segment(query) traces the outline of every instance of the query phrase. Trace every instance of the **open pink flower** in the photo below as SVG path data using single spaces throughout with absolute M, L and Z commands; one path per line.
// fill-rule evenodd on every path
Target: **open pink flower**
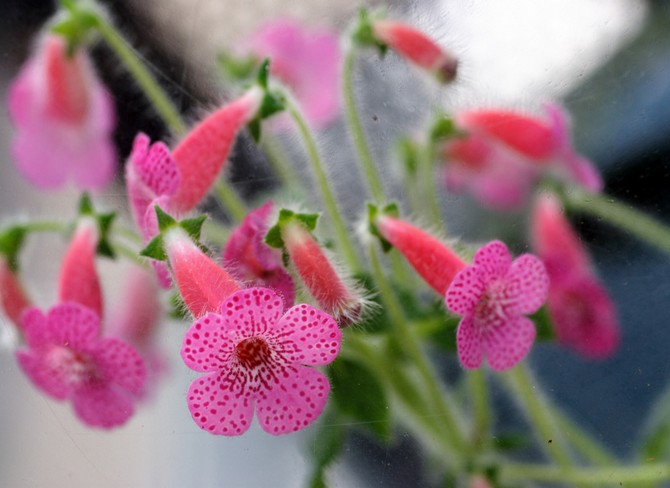
M 99 338 L 100 318 L 93 310 L 73 302 L 66 302 L 53 307 L 45 316 L 37 307 L 26 310 L 22 317 L 22 326 L 28 347 L 16 351 L 20 366 L 37 387 L 52 398 L 71 401 L 77 416 L 88 425 L 107 429 L 122 425 L 132 416 L 137 396 L 143 391 L 146 375 L 143 360 L 133 348 L 121 340 L 113 338 Z
M 249 429 L 255 408 L 261 426 L 266 432 L 276 435 L 299 431 L 317 419 L 325 405 L 330 388 L 327 378 L 319 371 L 308 366 L 327 365 L 335 359 L 340 349 L 341 333 L 333 317 L 305 304 L 294 306 L 285 313 L 281 298 L 272 290 L 264 288 L 251 288 L 237 292 L 220 305 L 220 313 L 208 313 L 195 322 L 185 336 L 181 352 L 182 357 L 187 366 L 196 371 L 209 373 L 193 381 L 188 391 L 187 402 L 193 419 L 202 429 L 218 435 L 240 435 Z
M 12 147 L 15 161 L 19 169 L 30 182 L 41 188 L 57 188 L 71 178 L 80 188 L 91 189 L 101 188 L 114 178 L 116 155 L 111 136 L 114 124 L 114 111 L 111 97 L 98 80 L 86 52 L 77 48 L 72 56 L 68 56 L 66 40 L 54 35 L 48 35 L 38 44 L 37 51 L 25 64 L 10 88 L 8 104 L 11 118 L 18 129 Z
M 281 296 L 285 306 L 289 307 L 293 305 L 295 298 L 295 285 L 292 278 L 282 264 L 281 251 L 270 247 L 263 241 L 269 228 L 269 219 L 273 211 L 274 205 L 270 200 L 262 206 L 250 212 L 241 223 L 231 234 L 223 252 L 223 259 L 225 268 L 239 279 L 238 280 L 247 282 L 254 287 L 264 287 L 271 288 Z
M 317 127 L 323 126 L 335 119 L 339 112 L 339 84 L 340 48 L 337 34 L 326 29 L 309 31 L 291 19 L 273 20 L 264 25 L 248 40 L 249 50 L 260 59 L 271 58 L 270 70 L 272 75 L 289 87 L 292 91 L 309 121 Z
M 473 264 L 462 270 L 454 279 L 445 296 L 446 305 L 452 311 L 463 316 L 457 331 L 457 344 L 459 359 L 466 369 L 477 369 L 485 356 L 492 370 L 500 371 L 511 368 L 527 355 L 534 341 L 536 333 L 533 322 L 524 315 L 536 312 L 547 298 L 549 278 L 542 262 L 533 255 L 524 254 L 513 261 L 505 244 L 499 241 L 493 241 L 478 250 L 474 257 Z
M 531 229 L 533 245 L 538 255 L 544 262 L 551 281 L 548 299 L 548 309 L 559 342 L 576 350 L 588 358 L 604 358 L 611 355 L 617 349 L 620 339 L 620 332 L 615 307 L 606 290 L 594 274 L 587 251 L 565 217 L 560 204 L 554 196 L 544 195 L 537 200 L 533 216 Z

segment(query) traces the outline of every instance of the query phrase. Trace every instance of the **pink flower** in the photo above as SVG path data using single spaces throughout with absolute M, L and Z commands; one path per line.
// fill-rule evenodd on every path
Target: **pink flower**
M 193 381 L 187 393 L 187 402 L 193 419 L 202 429 L 218 435 L 240 435 L 249 429 L 255 408 L 261 427 L 268 433 L 276 435 L 299 431 L 317 419 L 324 407 L 331 387 L 327 379 L 319 370 L 308 367 L 326 365 L 335 359 L 340 350 L 341 333 L 332 317 L 306 304 L 294 306 L 282 315 L 284 308 L 281 298 L 272 290 L 263 288 L 251 288 L 237 292 L 220 305 L 220 313 L 208 313 L 194 323 L 185 336 L 181 352 L 182 357 L 187 366 L 195 371 L 210 373 Z
M 114 176 L 116 161 L 115 151 L 111 138 L 114 122 L 114 111 L 111 97 L 98 80 L 86 52 L 78 48 L 70 58 L 67 53 L 66 41 L 58 36 L 48 35 L 38 45 L 37 51 L 25 64 L 10 88 L 8 104 L 11 118 L 18 130 L 13 142 L 13 154 L 18 168 L 31 183 L 42 188 L 57 188 L 71 178 L 80 188 L 95 189 L 105 186 Z
M 614 304 L 593 272 L 588 254 L 564 215 L 559 202 L 553 196 L 545 195 L 537 200 L 532 222 L 532 241 L 538 255 L 544 262 L 551 281 L 548 299 L 548 309 L 559 342 L 576 350 L 585 356 L 593 358 L 604 358 L 613 354 L 619 345 L 620 333 Z
M 264 287 L 271 288 L 281 296 L 285 306 L 289 307 L 293 305 L 295 298 L 295 285 L 291 276 L 283 267 L 281 253 L 278 249 L 271 248 L 263 241 L 269 229 L 269 219 L 275 206 L 270 200 L 264 205 L 249 213 L 239 226 L 232 232 L 223 251 L 223 261 L 226 269 L 240 280 L 247 282 L 254 287 Z
M 198 247 L 181 228 L 173 228 L 165 236 L 165 248 L 174 279 L 186 306 L 197 319 L 208 312 L 218 311 L 221 303 L 234 293 L 240 290 L 239 284 L 221 267 L 204 253 Z
M 5 314 L 15 325 L 20 326 L 22 313 L 31 306 L 30 300 L 26 294 L 21 283 L 4 256 L 0 256 L 0 301 Z
M 100 327 L 100 318 L 93 310 L 73 302 L 65 302 L 54 307 L 45 315 L 37 308 L 28 309 L 22 316 L 22 326 L 28 347 L 16 351 L 20 367 L 37 387 L 52 398 L 72 401 L 76 415 L 88 425 L 107 429 L 122 425 L 132 416 L 136 399 L 143 390 L 146 376 L 143 360 L 132 347 L 119 339 L 99 337 Z
M 456 77 L 458 61 L 451 53 L 445 50 L 422 32 L 408 25 L 393 20 L 375 20 L 372 24 L 373 34 L 378 41 L 387 46 L 417 66 L 431 73 L 442 83 L 448 83 Z
M 383 238 L 387 241 L 403 255 L 421 277 L 439 294 L 443 296 L 458 273 L 466 267 L 466 263 L 448 247 L 439 240 L 428 233 L 400 219 L 385 215 L 381 215 L 375 219 L 374 224 Z
M 552 172 L 561 178 L 579 185 L 591 191 L 601 191 L 603 183 L 593 164 L 575 152 L 570 141 L 567 117 L 562 108 L 550 102 L 545 108 L 547 115 L 545 119 L 513 111 L 495 110 L 475 110 L 456 114 L 456 125 L 468 134 L 463 138 L 457 138 L 447 141 L 444 146 L 447 187 L 455 191 L 469 190 L 485 205 L 502 210 L 510 210 L 518 207 L 525 202 L 531 190 L 544 172 Z
M 492 370 L 501 371 L 513 367 L 525 357 L 530 350 L 536 334 L 533 322 L 523 315 L 533 313 L 539 309 L 547 298 L 549 279 L 543 263 L 533 255 L 525 254 L 512 261 L 507 247 L 501 241 L 493 241 L 478 250 L 474 257 L 473 265 L 466 268 L 457 275 L 445 295 L 446 306 L 452 311 L 463 316 L 457 331 L 457 344 L 459 359 L 465 369 L 477 369 L 485 355 Z
M 261 59 L 268 57 L 271 61 L 270 68 L 271 74 L 290 88 L 297 99 L 308 120 L 317 127 L 323 126 L 335 119 L 339 112 L 339 69 L 341 56 L 337 34 L 325 29 L 309 31 L 290 19 L 273 21 L 261 27 L 248 42 L 250 51 Z

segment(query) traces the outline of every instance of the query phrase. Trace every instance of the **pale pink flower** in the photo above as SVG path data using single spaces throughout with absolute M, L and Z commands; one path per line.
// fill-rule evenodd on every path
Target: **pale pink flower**
M 274 204 L 270 200 L 262 206 L 250 212 L 241 223 L 231 234 L 223 251 L 223 260 L 225 268 L 241 281 L 249 283 L 250 286 L 271 288 L 281 296 L 285 306 L 289 307 L 293 305 L 295 298 L 295 285 L 292 278 L 283 265 L 281 251 L 267 245 L 264 240 L 269 228 L 269 219 L 274 209 Z
M 20 327 L 22 313 L 31 306 L 31 302 L 26 294 L 22 284 L 14 271 L 10 266 L 6 258 L 0 255 L 0 301 L 4 314 L 16 325 Z
M 457 331 L 457 344 L 459 359 L 465 369 L 477 369 L 485 356 L 491 369 L 499 371 L 513 367 L 527 355 L 534 341 L 536 333 L 533 322 L 524 315 L 533 313 L 539 309 L 547 298 L 549 279 L 543 263 L 533 255 L 524 254 L 513 261 L 505 244 L 499 241 L 493 241 L 478 250 L 474 257 L 473 264 L 462 270 L 454 279 L 445 296 L 446 305 L 452 311 L 463 316 Z
M 53 307 L 45 316 L 37 307 L 26 310 L 22 317 L 22 327 L 28 347 L 17 350 L 17 357 L 20 367 L 37 387 L 53 399 L 71 401 L 76 415 L 87 425 L 108 429 L 124 424 L 133 413 L 137 396 L 143 391 L 146 375 L 143 360 L 133 348 L 121 340 L 113 338 L 99 338 L 100 318 L 94 311 L 77 303 L 67 302 Z
M 294 306 L 285 313 L 281 298 L 272 290 L 264 288 L 250 288 L 234 294 L 221 304 L 219 313 L 208 313 L 195 322 L 186 334 L 181 351 L 182 358 L 189 368 L 207 374 L 193 381 L 187 393 L 188 406 L 194 420 L 202 429 L 218 435 L 241 435 L 249 428 L 255 409 L 261 426 L 269 434 L 278 435 L 301 430 L 316 420 L 325 406 L 330 389 L 328 379 L 317 369 L 309 367 L 329 364 L 335 359 L 340 349 L 341 333 L 334 319 L 325 313 L 306 304 Z
M 559 342 L 590 358 L 604 358 L 614 353 L 620 343 L 620 332 L 615 307 L 606 290 L 595 275 L 587 252 L 565 216 L 558 200 L 551 195 L 544 195 L 537 200 L 533 216 L 531 229 L 533 245 L 538 255 L 544 262 L 551 281 L 549 289 L 548 309 Z
M 378 41 L 387 46 L 414 64 L 434 75 L 440 82 L 445 83 L 451 82 L 456 77 L 458 62 L 454 55 L 441 47 L 424 33 L 413 27 L 393 20 L 379 19 L 372 22 L 373 34 Z
M 340 103 L 339 70 L 341 56 L 337 34 L 324 28 L 309 30 L 290 19 L 280 19 L 263 25 L 247 42 L 249 51 L 261 59 L 270 58 L 270 73 L 290 88 L 309 121 L 317 127 L 326 125 L 338 116 Z
M 30 182 L 41 188 L 57 188 L 71 179 L 81 188 L 96 189 L 103 187 L 113 179 L 116 165 L 116 153 L 111 137 L 114 124 L 114 111 L 111 96 L 98 80 L 87 53 L 81 48 L 76 48 L 71 58 L 67 53 L 67 41 L 55 35 L 47 35 L 38 44 L 36 53 L 25 63 L 17 78 L 10 87 L 8 105 L 11 118 L 17 129 L 12 146 L 15 161 L 19 169 Z

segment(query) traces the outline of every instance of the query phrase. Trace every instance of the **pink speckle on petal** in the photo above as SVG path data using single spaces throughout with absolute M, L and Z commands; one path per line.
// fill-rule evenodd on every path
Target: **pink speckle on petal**
M 305 304 L 293 307 L 284 314 L 284 307 L 280 297 L 274 291 L 264 288 L 251 288 L 236 292 L 221 304 L 220 313 L 208 313 L 194 323 L 184 337 L 181 354 L 187 366 L 197 371 L 210 373 L 193 381 L 186 396 L 189 409 L 196 424 L 204 430 L 219 435 L 240 435 L 249 428 L 255 404 L 262 429 L 275 435 L 297 431 L 307 426 L 317 418 L 325 405 L 330 388 L 329 382 L 321 372 L 303 365 L 323 365 L 332 362 L 340 350 L 341 334 L 334 318 Z
M 512 261 L 506 246 L 501 241 L 493 241 L 476 252 L 473 265 L 466 268 L 458 274 L 444 296 L 447 308 L 463 316 L 457 331 L 457 347 L 461 364 L 467 369 L 479 368 L 483 357 L 487 358 L 489 366 L 495 370 L 503 370 L 511 368 L 526 356 L 534 342 L 535 332 L 533 322 L 522 315 L 535 312 L 546 300 L 549 282 L 547 273 L 541 261 L 534 256 L 526 254 Z

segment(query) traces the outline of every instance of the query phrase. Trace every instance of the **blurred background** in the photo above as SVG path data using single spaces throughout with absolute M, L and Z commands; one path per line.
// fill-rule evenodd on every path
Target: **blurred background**
M 544 0 L 417 0 L 374 3 L 425 31 L 459 56 L 462 69 L 456 84 L 440 92 L 392 56 L 381 62 L 373 52 L 362 56 L 357 97 L 378 161 L 388 162 L 387 183 L 393 185 L 398 175 L 389 148 L 396 136 L 413 131 L 436 108 L 452 109 L 485 105 L 537 110 L 548 99 L 561 99 L 573 115 L 573 131 L 577 149 L 596 162 L 606 178 L 607 192 L 670 223 L 670 2 L 657 0 Z M 195 428 L 185 407 L 184 394 L 192 376 L 177 357 L 183 325 L 166 323 L 161 340 L 171 353 L 170 377 L 126 427 L 107 433 L 87 429 L 75 420 L 68 406 L 51 401 L 31 387 L 15 365 L 8 323 L 1 323 L 4 348 L 0 352 L 0 485 L 10 487 L 230 486 L 234 487 L 301 486 L 307 473 L 310 433 L 274 439 L 256 428 L 239 440 L 213 437 Z M 606 362 L 585 361 L 567 350 L 545 345 L 535 347 L 530 359 L 547 392 L 593 434 L 620 455 L 630 455 L 644 427 L 645 418 L 654 400 L 665 390 L 669 376 L 670 314 L 669 257 L 593 219 L 574 220 L 591 251 L 599 273 L 617 304 L 624 331 L 620 353 Z M 191 120 L 228 96 L 213 62 L 219 52 L 253 32 L 263 22 L 280 16 L 344 30 L 360 4 L 352 1 L 296 0 L 287 3 L 274 0 L 112 0 L 104 2 L 114 19 Z M 0 219 L 5 222 L 16 216 L 54 216 L 71 213 L 78 195 L 73 189 L 44 194 L 25 184 L 12 165 L 8 148 L 12 132 L 4 104 L 7 86 L 30 51 L 33 38 L 55 9 L 51 1 L 4 0 L 0 24 Z M 403 435 L 395 447 L 381 451 L 362 434 L 350 437 L 344 459 L 331 471 L 332 486 L 434 486 L 416 473 L 423 459 Z M 115 137 L 121 155 L 127 156 L 134 134 L 141 129 L 155 138 L 167 136 L 165 128 L 122 67 L 103 45 L 94 50 L 100 72 L 115 94 L 119 124 Z M 444 195 L 444 203 L 455 233 L 473 239 L 524 233 L 524 215 L 514 215 L 504 219 L 482 212 L 465 196 Z M 31 244 L 23 257 L 32 276 L 27 285 L 37 304 L 47 307 L 54 301 L 56 276 L 64 244 L 55 239 Z M 255 192 L 267 170 L 255 162 L 259 151 L 246 139 L 235 150 L 233 178 L 249 194 Z M 352 155 L 338 150 L 330 170 L 336 187 L 362 194 L 361 184 L 348 175 Z M 340 122 L 321 133 L 325 152 L 349 144 Z M 121 180 L 103 196 L 110 207 L 124 205 Z M 117 293 L 112 266 L 102 266 L 110 304 Z M 499 404 L 505 414 L 510 402 L 500 394 Z

